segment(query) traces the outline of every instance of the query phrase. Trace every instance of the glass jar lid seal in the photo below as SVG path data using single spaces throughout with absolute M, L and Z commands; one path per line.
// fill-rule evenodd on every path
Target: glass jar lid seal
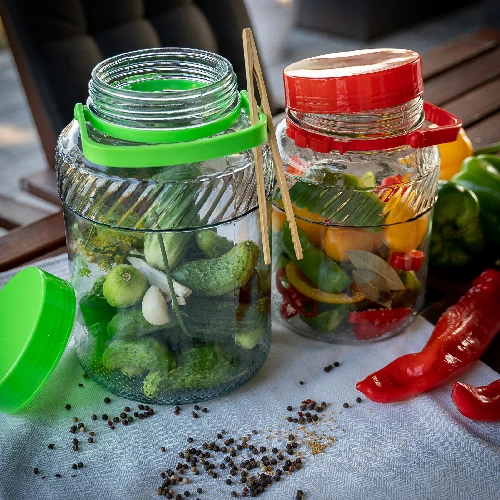
M 328 54 L 302 60 L 287 66 L 283 72 L 286 108 L 299 112 L 319 114 L 356 113 L 368 110 L 389 108 L 409 101 L 421 95 L 424 90 L 420 55 L 414 51 L 402 49 L 381 48 L 383 49 L 368 49 Z

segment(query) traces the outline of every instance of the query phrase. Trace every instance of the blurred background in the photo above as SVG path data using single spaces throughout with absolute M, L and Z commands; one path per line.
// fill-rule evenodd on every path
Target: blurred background
M 322 54 L 365 48 L 388 47 L 412 49 L 422 54 L 442 43 L 486 25 L 500 27 L 500 0 L 469 1 L 457 0 L 451 3 L 425 0 L 418 2 L 395 0 L 239 0 L 246 10 L 245 16 L 238 12 L 238 21 L 245 24 L 249 18 L 255 35 L 273 109 L 277 113 L 283 110 L 284 102 L 281 74 L 284 67 L 297 60 Z M 20 78 L 19 61 L 13 55 L 8 29 L 0 26 L 0 222 L 3 213 L 16 207 L 27 207 L 22 219 L 23 224 L 57 211 L 60 207 L 28 192 L 22 181 L 40 172 L 50 170 L 47 150 L 40 141 L 41 126 L 33 120 L 33 103 L 27 98 L 25 82 Z M 187 18 L 189 32 L 196 36 L 199 11 L 212 23 L 211 12 L 218 26 L 217 42 L 224 38 L 224 31 L 239 29 L 224 13 L 228 9 L 220 11 L 223 0 L 155 0 L 156 9 L 167 8 L 174 11 L 187 6 L 191 9 Z M 32 12 L 31 29 L 36 31 L 43 18 Z M 100 0 L 105 12 L 111 10 L 111 0 Z M 0 0 L 0 7 L 15 4 L 16 0 Z M 177 22 L 169 25 L 169 30 L 186 29 Z M 64 2 L 54 0 L 55 9 L 60 9 Z M 133 0 L 123 0 L 124 11 Z M 0 226 L 0 235 L 6 231 Z M 181 40 L 191 40 L 188 35 Z

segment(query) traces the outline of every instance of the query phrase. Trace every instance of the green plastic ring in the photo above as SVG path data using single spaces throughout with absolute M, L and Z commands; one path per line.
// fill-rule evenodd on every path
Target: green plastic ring
M 141 139 L 136 135 L 137 129 L 129 129 L 135 141 L 140 140 L 149 143 L 132 146 L 120 146 L 101 144 L 94 141 L 88 136 L 87 121 L 100 131 L 116 137 L 108 127 L 107 121 L 103 131 L 101 121 L 91 114 L 87 107 L 78 102 L 75 106 L 74 115 L 80 126 L 80 133 L 83 152 L 86 159 L 93 163 L 108 167 L 138 168 L 164 166 L 191 163 L 227 156 L 249 150 L 261 145 L 267 140 L 267 116 L 259 108 L 258 119 L 256 124 L 241 130 L 222 135 L 218 135 L 190 140 L 184 135 L 183 142 L 165 143 L 158 144 L 157 134 L 166 131 L 140 131 Z M 238 109 L 238 117 L 242 107 L 250 115 L 247 91 L 241 91 L 241 105 Z M 146 133 L 149 140 L 145 141 Z M 124 127 L 118 127 L 123 132 Z

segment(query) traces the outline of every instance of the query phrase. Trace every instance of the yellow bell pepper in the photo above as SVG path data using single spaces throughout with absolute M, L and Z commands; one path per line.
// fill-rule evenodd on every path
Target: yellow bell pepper
M 473 154 L 473 147 L 471 142 L 464 129 L 461 127 L 458 137 L 454 142 L 439 144 L 438 147 L 441 159 L 439 180 L 450 180 L 452 176 L 459 172 L 461 168 L 463 160 Z
M 352 295 L 348 295 L 343 293 L 331 293 L 325 292 L 314 286 L 308 283 L 298 267 L 294 262 L 289 262 L 286 267 L 286 275 L 289 283 L 305 296 L 319 302 L 334 304 L 349 304 L 359 302 L 366 298 L 366 296 L 356 289 Z
M 429 224 L 428 214 L 425 214 L 414 220 L 415 214 L 407 194 L 396 193 L 386 204 L 384 210 L 384 214 L 387 214 L 384 230 L 384 241 L 391 251 L 406 252 L 417 249 L 427 232 Z M 408 195 L 413 198 L 415 194 L 412 192 Z

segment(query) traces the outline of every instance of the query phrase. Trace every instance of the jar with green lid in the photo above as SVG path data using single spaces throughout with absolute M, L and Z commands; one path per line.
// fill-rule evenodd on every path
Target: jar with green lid
M 264 263 L 260 234 L 253 148 L 262 145 L 267 200 L 275 184 L 267 140 L 267 117 L 260 112 L 257 123 L 251 126 L 246 91 L 239 92 L 231 64 L 219 55 L 194 49 L 162 48 L 125 53 L 100 62 L 92 72 L 87 103 L 75 106 L 75 119 L 60 133 L 56 155 L 58 186 L 64 209 L 69 257 L 78 310 L 74 333 L 77 355 L 85 371 L 101 385 L 116 394 L 142 402 L 171 403 L 192 402 L 218 396 L 243 384 L 259 370 L 268 355 L 271 337 L 270 312 L 270 267 Z M 259 210 L 270 210 L 270 204 Z
M 331 343 L 366 343 L 384 339 L 403 331 L 417 315 L 424 301 L 432 211 L 437 195 L 440 159 L 437 144 L 454 141 L 462 124 L 459 119 L 423 100 L 423 80 L 419 53 L 404 49 L 369 49 L 324 55 L 292 63 L 284 71 L 286 115 L 277 128 L 277 137 L 304 256 L 300 261 L 294 256 L 289 225 L 286 221 L 281 195 L 275 195 L 273 209 L 273 318 L 298 333 Z

